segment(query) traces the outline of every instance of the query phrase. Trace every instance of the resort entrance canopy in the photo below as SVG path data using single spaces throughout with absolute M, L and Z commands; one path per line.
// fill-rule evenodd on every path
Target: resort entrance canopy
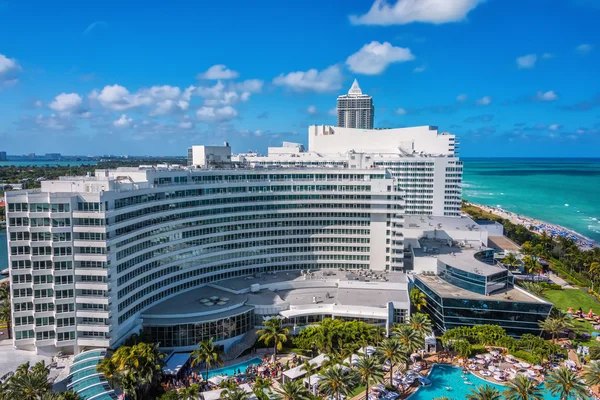
M 167 375 L 176 376 L 186 363 L 189 359 L 191 353 L 174 353 L 167 359 L 166 364 L 163 368 L 163 373 Z

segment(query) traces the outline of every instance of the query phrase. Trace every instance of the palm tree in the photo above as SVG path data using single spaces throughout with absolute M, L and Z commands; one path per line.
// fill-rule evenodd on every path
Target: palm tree
M 541 284 L 527 281 L 524 281 L 518 284 L 525 290 L 535 295 L 540 297 L 543 296 L 543 295 L 546 290 L 547 289 L 543 286 Z
M 8 299 L 10 296 L 10 290 L 9 285 L 7 282 L 3 282 L 5 283 L 0 284 L 0 299 Z
M 383 372 L 381 368 L 381 364 L 376 357 L 369 357 L 366 354 L 359 358 L 355 366 L 357 372 L 358 372 L 361 382 L 365 383 L 366 387 L 366 398 L 369 399 L 369 389 L 371 382 L 380 383 L 383 379 Z
M 310 361 L 306 359 L 300 367 L 300 371 L 305 371 L 307 376 L 309 389 L 312 393 L 311 377 L 313 374 L 317 369 L 317 364 L 313 363 L 310 363 Z
M 466 396 L 466 400 L 500 400 L 502 397 L 500 392 L 496 389 L 488 385 L 481 385 L 471 390 Z
M 584 380 L 589 386 L 593 386 L 600 385 L 600 362 L 593 362 L 587 366 L 583 375 Z
M 431 334 L 432 330 L 432 324 L 430 319 L 428 315 L 423 313 L 415 313 L 410 316 L 410 320 L 409 325 L 417 332 L 423 337 L 425 337 L 430 334 Z
M 393 332 L 403 347 L 408 353 L 412 353 L 417 350 L 424 346 L 424 339 L 411 325 L 401 324 L 397 325 L 393 328 Z
M 347 367 L 337 366 L 333 366 L 326 369 L 321 372 L 321 379 L 319 382 L 319 388 L 321 392 L 328 396 L 333 396 L 336 400 L 340 400 L 340 395 L 348 396 L 356 380 L 354 374 Z
M 508 389 L 502 393 L 506 400 L 543 400 L 543 391 L 537 386 L 537 382 L 533 381 L 526 376 L 518 374 L 514 380 L 510 381 L 507 385 Z
M 536 271 L 540 271 L 538 270 L 542 267 L 536 257 L 529 255 L 528 255 L 523 258 L 523 262 L 525 271 L 529 274 L 531 274 Z
M 274 355 L 276 360 L 277 355 L 277 351 L 282 349 L 283 345 L 288 339 L 289 329 L 281 326 L 281 321 L 277 318 L 273 318 L 265 322 L 265 328 L 257 331 L 257 334 L 260 335 L 258 340 L 263 342 L 268 347 L 272 342 L 274 346 Z
M 564 321 L 560 319 L 551 318 L 547 318 L 547 319 L 539 323 L 540 329 L 546 332 L 551 334 L 553 343 L 557 335 L 564 331 L 567 327 Z
M 190 355 L 191 359 L 192 357 L 191 366 L 193 367 L 201 363 L 205 363 L 206 368 L 206 372 L 205 379 L 208 379 L 209 375 L 209 368 L 214 364 L 223 364 L 219 353 L 213 343 L 213 337 L 208 340 L 203 341 L 198 344 L 198 348 L 193 351 Z
M 310 399 L 310 394 L 308 390 L 304 387 L 301 381 L 288 381 L 281 385 L 279 389 L 275 389 L 281 397 L 281 400 L 306 400 Z
M 582 382 L 576 372 L 574 372 L 564 366 L 560 368 L 555 370 L 548 375 L 547 376 L 545 382 L 545 387 L 554 395 L 558 395 L 561 400 L 567 400 L 571 396 L 574 398 L 583 400 L 591 398 L 588 393 L 586 385 Z
M 47 374 L 37 374 L 29 372 L 25 374 L 16 374 L 9 379 L 8 390 L 12 399 L 29 400 L 36 400 L 51 392 L 51 384 L 49 383 Z
M 259 400 L 269 400 L 269 396 L 266 392 L 265 394 L 265 389 L 270 392 L 271 386 L 271 380 L 267 378 L 266 379 L 260 378 L 262 377 L 257 377 L 254 385 L 252 389 L 254 394 L 257 398 Z
M 413 287 L 410 291 L 409 293 L 411 302 L 413 306 L 418 310 L 416 311 L 421 311 L 421 309 L 427 305 L 426 295 L 419 289 L 417 287 Z
M 392 337 L 383 341 L 377 349 L 376 354 L 381 358 L 382 362 L 390 362 L 390 385 L 394 384 L 393 383 L 393 378 L 394 366 L 400 363 L 404 363 L 407 361 L 407 357 L 403 350 L 401 345 L 397 338 Z
M 193 384 L 189 386 L 184 388 L 179 392 L 179 396 L 181 400 L 194 400 L 198 398 L 202 390 L 201 389 L 200 385 L 196 384 Z
M 12 323 L 11 308 L 11 304 L 9 299 L 6 299 L 1 302 L 0 303 L 0 323 L 2 323 L 6 324 L 7 329 L 8 333 L 8 339 L 11 339 L 12 328 L 11 321 Z
M 238 387 L 230 389 L 225 389 L 221 394 L 219 398 L 225 400 L 249 400 L 251 396 L 250 395 L 249 393 Z
M 502 263 L 510 267 L 513 267 L 517 265 L 518 264 L 518 260 L 515 254 L 515 253 L 510 252 L 506 254 L 506 256 L 502 259 Z

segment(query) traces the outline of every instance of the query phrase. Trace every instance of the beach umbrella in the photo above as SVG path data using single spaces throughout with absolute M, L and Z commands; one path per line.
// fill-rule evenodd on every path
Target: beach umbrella
M 541 370 L 544 368 L 540 365 L 536 365 L 532 367 L 534 368 L 533 369 L 537 370 Z

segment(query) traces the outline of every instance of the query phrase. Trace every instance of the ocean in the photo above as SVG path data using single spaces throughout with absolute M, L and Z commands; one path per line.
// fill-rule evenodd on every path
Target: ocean
M 497 206 L 516 213 L 568 228 L 595 241 L 600 243 L 600 159 L 534 158 L 464 158 L 463 197 L 470 201 L 491 206 Z

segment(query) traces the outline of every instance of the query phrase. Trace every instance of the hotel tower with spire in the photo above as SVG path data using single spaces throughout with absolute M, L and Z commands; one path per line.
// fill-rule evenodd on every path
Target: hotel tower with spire
M 373 100 L 371 96 L 364 94 L 358 84 L 356 78 L 347 94 L 339 96 L 337 100 L 337 111 L 338 119 L 337 126 L 346 128 L 373 129 L 374 123 L 374 109 Z

